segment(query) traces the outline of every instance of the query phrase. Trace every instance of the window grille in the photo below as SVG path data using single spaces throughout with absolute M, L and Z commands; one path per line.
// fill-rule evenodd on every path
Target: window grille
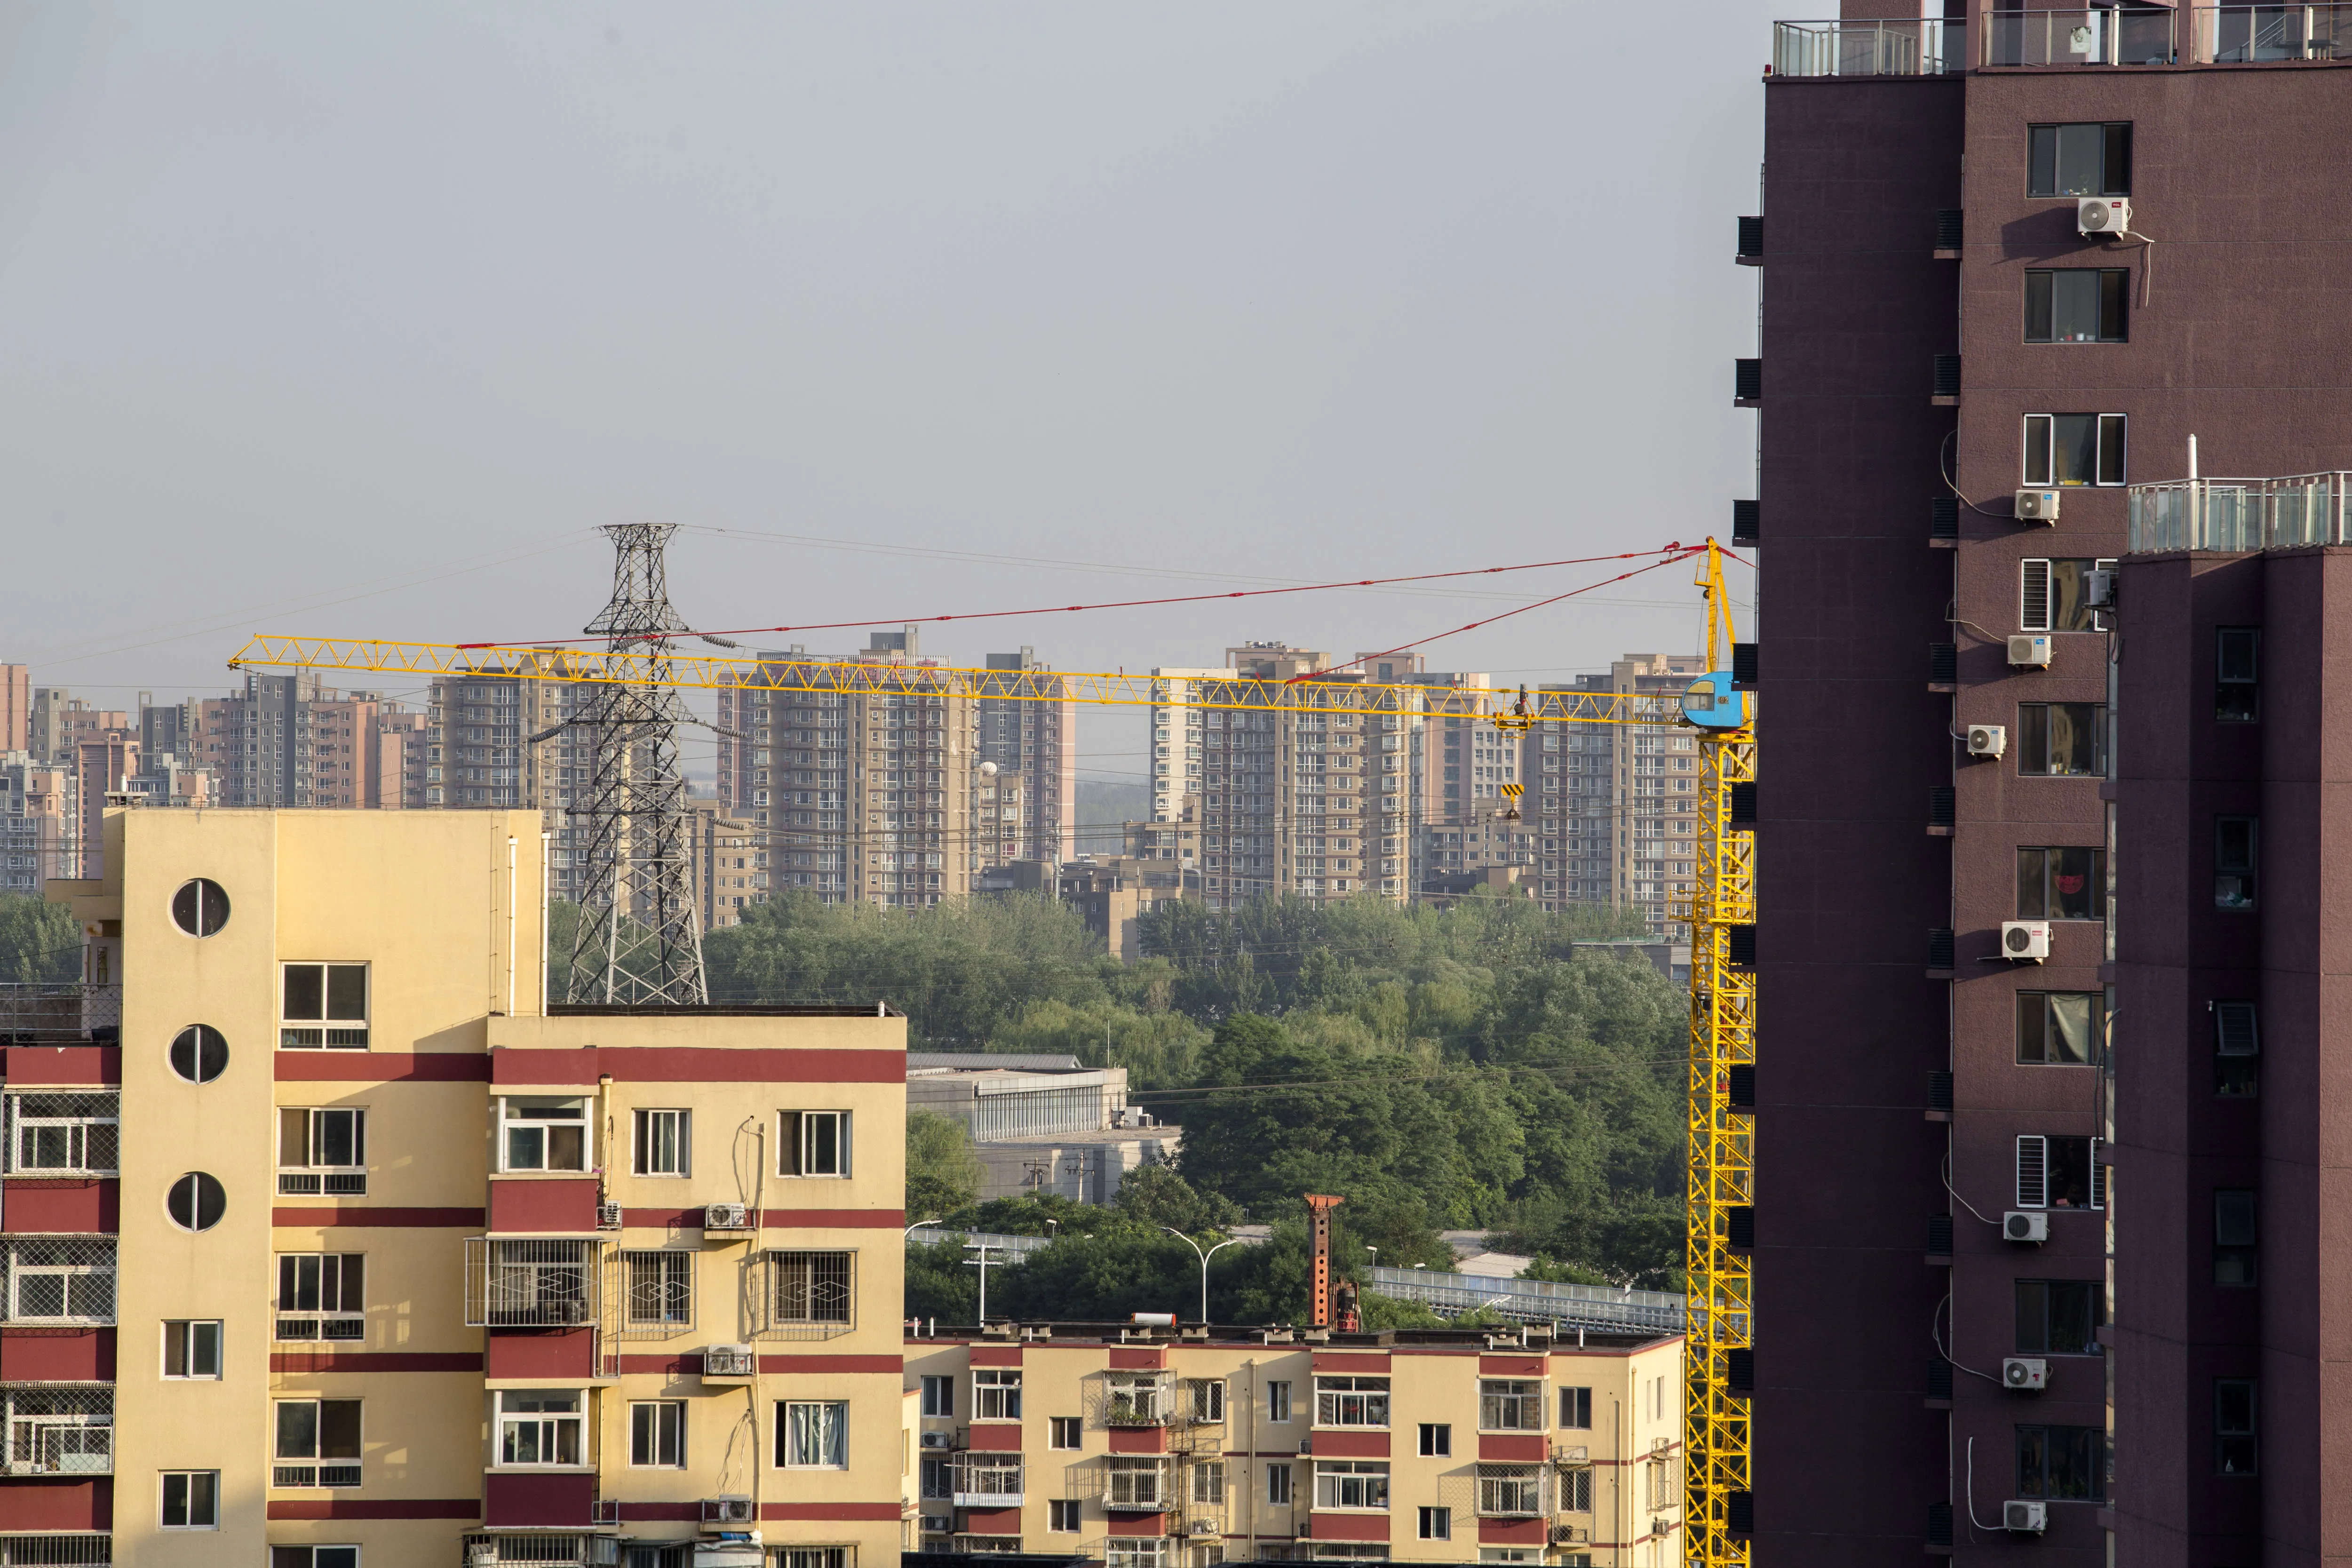
M 762 1320 L 761 1337 L 786 1339 L 824 1339 L 849 1332 L 855 1325 L 854 1252 L 772 1250 L 761 1255 L 756 1264 L 751 1299 L 759 1305 Z
M 591 1556 L 593 1537 L 565 1535 L 498 1536 L 476 1533 L 464 1537 L 465 1554 L 461 1560 L 470 1564 L 478 1560 L 477 1553 L 487 1547 L 496 1563 L 533 1564 L 541 1568 L 589 1568 L 597 1560 Z
M 10 1173 L 29 1176 L 112 1174 L 118 1168 L 119 1091 L 19 1092 L 7 1098 L 6 1168 Z
M 1169 1496 L 1163 1462 L 1157 1458 L 1111 1457 L 1107 1462 L 1103 1503 L 1106 1509 L 1158 1510 L 1168 1507 Z
M 689 1331 L 694 1326 L 693 1254 L 677 1250 L 630 1250 L 622 1252 L 616 1275 L 621 1289 L 619 1335 L 625 1338 L 665 1338 Z
M 593 1242 L 571 1239 L 497 1240 L 475 1237 L 466 1240 L 466 1321 L 468 1326 L 573 1326 L 590 1323 L 598 1292 L 600 1250 Z
M 953 1505 L 963 1508 L 1003 1508 L 1019 1506 L 1024 1494 L 1023 1460 L 1018 1453 L 971 1453 L 955 1459 L 952 1478 Z
M 110 1536 L 104 1533 L 82 1534 L 0 1534 L 0 1568 L 110 1568 L 112 1562 Z
M 5 1268 L 5 1289 L 0 1289 L 0 1318 L 14 1323 L 110 1324 L 115 1321 L 116 1241 L 108 1237 L 47 1237 L 12 1239 L 0 1247 L 0 1268 Z
M 1165 1425 L 1168 1420 L 1170 1384 L 1157 1373 L 1108 1373 L 1103 1379 L 1103 1422 L 1107 1426 L 1153 1426 Z
M 0 1422 L 5 1422 L 5 1473 L 11 1476 L 109 1475 L 113 1469 L 113 1390 L 110 1387 L 0 1386 Z M 13 1560 L 28 1563 L 50 1560 L 25 1556 Z M 59 1558 L 58 1562 L 80 1562 L 79 1558 Z
M 1543 1466 L 1483 1463 L 1477 1468 L 1479 1514 L 1483 1517 L 1496 1518 L 1535 1517 L 1547 1513 Z

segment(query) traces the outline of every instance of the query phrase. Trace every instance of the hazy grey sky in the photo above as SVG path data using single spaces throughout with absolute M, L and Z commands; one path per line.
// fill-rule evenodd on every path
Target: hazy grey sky
M 698 626 L 736 626 L 971 611 L 1199 590 L 1169 572 L 1306 581 L 1589 554 L 1725 531 L 1730 498 L 1752 493 L 1753 416 L 1729 407 L 1729 360 L 1752 344 L 1754 274 L 1731 265 L 1735 216 L 1754 209 L 1770 9 L 1463 1 L 856 5 L 14 5 L 0 13 L 0 656 L 105 702 L 222 690 L 241 633 L 267 628 L 464 641 L 573 632 L 603 602 L 609 563 L 595 523 L 655 518 L 688 525 L 671 553 L 672 597 Z M 1460 624 L 1506 599 L 1354 592 L 1236 605 L 1030 618 L 926 631 L 924 649 L 962 662 L 1025 643 L 1067 669 L 1214 663 L 1227 641 L 1265 637 L 1353 654 Z M 1696 640 L 1688 570 L 1432 646 L 1433 663 L 1536 680 Z M 1083 719 L 1090 768 L 1138 770 L 1125 717 Z M 1112 574 L 924 554 L 958 551 L 1150 570 Z M 1484 585 L 1533 595 L 1586 580 L 1575 568 Z M 764 640 L 860 647 L 847 631 Z

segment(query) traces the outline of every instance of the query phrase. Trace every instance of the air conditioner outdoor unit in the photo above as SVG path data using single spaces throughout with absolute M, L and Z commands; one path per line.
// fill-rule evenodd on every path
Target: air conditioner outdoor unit
M 1967 749 L 1969 755 L 1998 758 L 2005 754 L 2006 743 L 2006 731 L 2004 726 L 1990 724 L 1971 724 L 1967 730 Z
M 583 1543 L 585 1548 L 584 1560 L 593 1568 L 616 1568 L 621 1562 L 621 1541 L 613 1537 L 589 1537 Z M 617 1511 L 618 1504 L 615 1500 L 612 1506 L 615 1511 L 612 1522 L 617 1525 Z
M 2047 1504 L 2040 1500 L 2010 1500 L 2003 1503 L 2002 1527 L 2010 1532 L 2041 1534 L 2047 1529 Z
M 2003 1360 L 2002 1380 L 2005 1386 L 2013 1391 L 2039 1392 L 2047 1388 L 2050 1363 L 2042 1358 L 2009 1357 Z
M 946 1450 L 953 1448 L 953 1434 L 943 1431 L 924 1431 L 919 1436 L 919 1447 L 926 1449 Z
M 2048 668 L 2053 661 L 2053 641 L 2047 635 L 2018 634 L 2010 636 L 2007 640 L 2007 663 L 2016 668 Z
M 2045 1211 L 2016 1210 L 2005 1212 L 2003 1223 L 2004 1238 L 2012 1242 L 2039 1244 L 2048 1240 L 2048 1215 Z
M 2086 197 L 2078 199 L 2078 231 L 2084 236 L 2105 237 L 2126 233 L 2131 229 L 2132 216 L 2129 198 L 2103 197 Z
M 706 1205 L 704 1223 L 705 1230 L 738 1230 L 749 1228 L 749 1212 L 746 1205 L 733 1203 L 716 1203 Z
M 468 1568 L 494 1568 L 499 1562 L 499 1547 L 495 1542 L 478 1542 L 469 1546 L 467 1555 Z
M 2013 496 L 2013 514 L 2020 521 L 2031 521 L 2054 525 L 2059 520 L 2061 491 L 2055 489 L 2019 489 Z
M 597 1229 L 621 1229 L 624 1224 L 624 1206 L 617 1203 L 600 1203 L 597 1207 Z
M 703 1353 L 703 1375 L 706 1379 L 717 1377 L 734 1378 L 752 1376 L 756 1370 L 756 1358 L 752 1348 L 746 1344 L 731 1343 L 708 1346 Z
M 2095 608 L 2112 608 L 2116 605 L 2117 574 L 2114 568 L 2095 568 L 2084 574 L 2084 601 L 2088 606 Z
M 1212 1519 L 1196 1519 L 1188 1521 L 1187 1528 L 1188 1533 L 1194 1536 L 1213 1536 L 1221 1533 L 1221 1524 L 1219 1521 Z
M 2044 962 L 2051 953 L 2051 922 L 2041 921 L 2011 921 L 2002 922 L 2001 932 L 2002 956 L 2012 961 Z
M 704 1500 L 702 1505 L 702 1522 L 705 1527 L 723 1527 L 750 1524 L 753 1519 L 753 1505 L 750 1496 L 730 1494 Z

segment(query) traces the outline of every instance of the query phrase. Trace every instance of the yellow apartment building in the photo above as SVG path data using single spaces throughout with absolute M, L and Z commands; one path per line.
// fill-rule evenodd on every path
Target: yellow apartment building
M 520 1563 L 649 1568 L 892 1568 L 912 1519 L 910 1415 L 901 1363 L 904 1020 L 879 1006 L 631 1011 L 544 1005 L 540 813 L 117 809 L 105 818 L 104 879 L 49 885 L 79 916 L 101 984 L 5 998 L 5 1166 L 0 1173 L 0 1563 L 380 1568 Z
M 1678 1562 L 1682 1496 L 1681 1338 L 1635 1333 L 1445 1331 L 1357 1333 L 1072 1324 L 999 1324 L 981 1336 L 910 1334 L 905 1344 L 907 1378 L 918 1399 L 919 1533 L 926 1551 L 1087 1556 L 1114 1568 L 1202 1568 L 1230 1561 L 1492 1563 L 1643 1568 Z

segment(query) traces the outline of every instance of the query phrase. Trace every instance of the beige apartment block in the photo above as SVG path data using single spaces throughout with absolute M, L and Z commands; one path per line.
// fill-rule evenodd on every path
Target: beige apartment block
M 871 1568 L 893 1563 L 910 1520 L 901 1352 L 904 1023 L 879 1005 L 653 1013 L 545 1006 L 538 811 L 124 810 L 105 817 L 105 878 L 51 884 L 79 919 L 106 985 L 60 988 L 41 1005 L 18 1005 L 5 1068 L 11 1141 L 5 1172 L 0 1407 L 10 1430 L 0 1519 L 10 1563 L 401 1568 L 492 1562 L 662 1568 L 732 1541 L 705 1563 L 773 1568 Z
M 913 1333 L 905 1343 L 907 1378 L 919 1396 L 920 1532 L 926 1550 L 1082 1555 L 1113 1568 L 1208 1568 L 1225 1561 L 1663 1565 L 1680 1562 L 1682 1497 L 1680 1337 L 1448 1330 L 1364 1333 L 1005 1322 L 980 1335 Z
M 1523 811 L 1539 844 L 1538 896 L 1551 908 L 1580 902 L 1641 910 L 1652 931 L 1665 931 L 1669 897 L 1695 887 L 1698 758 L 1696 738 L 1687 729 L 1578 724 L 1538 727 L 1529 737 Z M 1705 668 L 1698 655 L 1627 655 L 1608 671 L 1545 690 L 1679 693 Z
M 704 931 L 740 924 L 747 910 L 764 900 L 768 879 L 759 830 L 755 824 L 722 814 L 714 799 L 690 796 L 688 831 L 695 894 Z
M 1156 667 L 1152 671 L 1154 703 L 1148 710 L 1151 819 L 1158 823 L 1182 821 L 1188 805 L 1201 795 L 1203 778 L 1205 715 L 1196 700 L 1213 683 L 1234 679 L 1237 672 L 1232 668 Z
M 986 668 L 992 671 L 1029 671 L 1035 685 L 1053 695 L 1037 698 L 982 699 L 978 703 L 978 742 L 981 760 L 997 764 L 997 781 L 1014 780 L 1019 789 L 1018 816 L 1008 820 L 1000 810 L 982 861 L 1000 863 L 1024 859 L 1063 860 L 1076 853 L 1076 702 L 1027 646 L 1014 653 L 986 655 Z M 1017 836 L 1003 835 L 1002 826 L 1009 821 L 1021 828 Z M 1002 847 L 1010 837 L 1013 849 Z
M 22 750 L 0 754 L 0 889 L 20 895 L 39 896 L 46 880 L 68 876 L 77 867 L 79 837 L 74 775 L 68 766 L 38 762 Z
M 33 713 L 29 665 L 0 663 L 0 754 L 26 751 L 32 735 Z

